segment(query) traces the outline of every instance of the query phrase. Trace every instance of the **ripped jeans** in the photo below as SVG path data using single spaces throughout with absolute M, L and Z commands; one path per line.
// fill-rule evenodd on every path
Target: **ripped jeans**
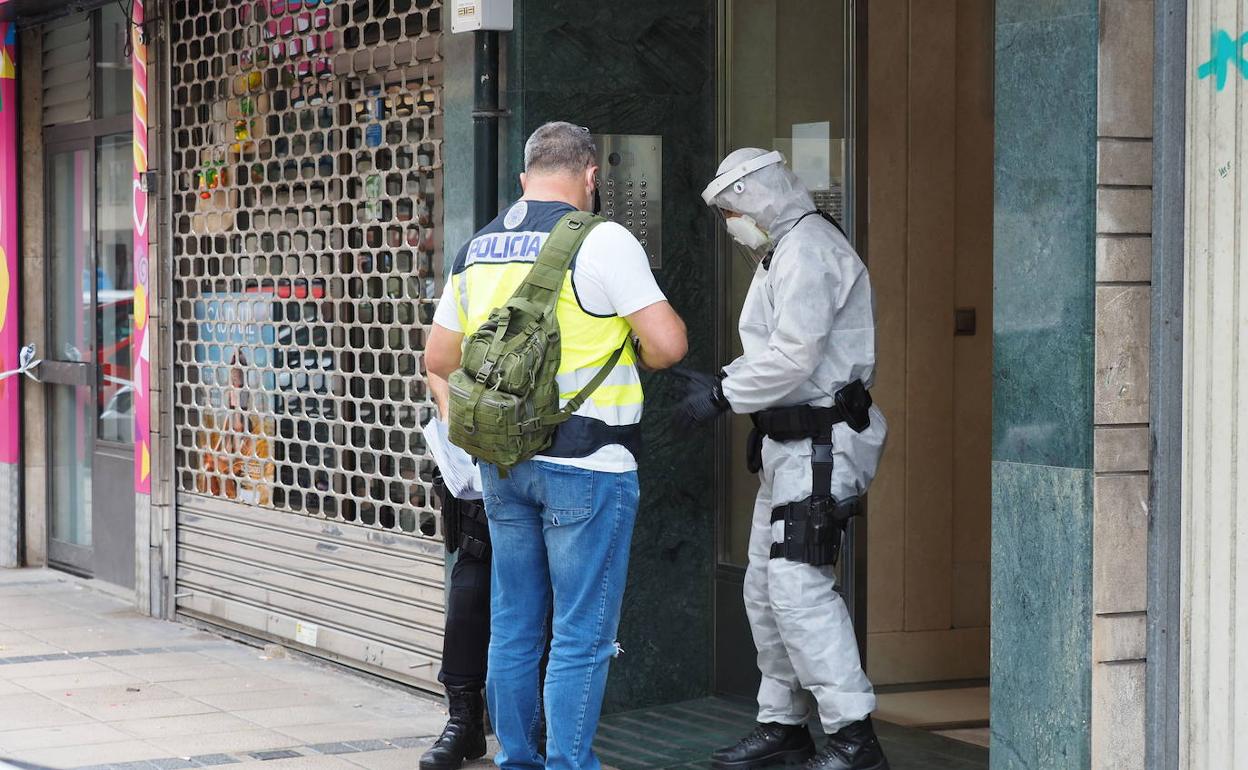
M 600 764 L 592 749 L 600 714 L 610 659 L 617 653 L 616 639 L 639 495 L 637 473 L 609 473 L 529 460 L 514 467 L 507 479 L 500 479 L 496 467 L 483 464 L 481 470 L 493 549 L 491 628 L 486 692 L 491 720 L 501 747 L 495 761 L 502 770 L 533 770 L 544 767 L 559 770 L 599 770 Z M 547 729 L 546 758 L 538 754 L 539 704 L 539 663 L 545 647 L 545 619 L 553 601 L 553 635 L 543 694 Z

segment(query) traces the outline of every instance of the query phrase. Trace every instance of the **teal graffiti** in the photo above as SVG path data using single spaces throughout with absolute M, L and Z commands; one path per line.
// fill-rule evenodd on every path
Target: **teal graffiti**
M 1223 90 L 1226 84 L 1229 69 L 1232 64 L 1238 68 L 1242 77 L 1248 79 L 1248 61 L 1243 54 L 1244 45 L 1248 45 L 1248 32 L 1236 40 L 1224 30 L 1218 30 L 1212 35 L 1210 60 L 1200 65 L 1197 71 L 1198 79 L 1202 80 L 1213 75 L 1216 80 L 1217 91 Z

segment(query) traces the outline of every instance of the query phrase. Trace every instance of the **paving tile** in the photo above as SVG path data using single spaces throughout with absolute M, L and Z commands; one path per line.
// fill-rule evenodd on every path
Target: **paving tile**
M 251 759 L 256 760 L 268 761 L 280 759 L 300 757 L 304 755 L 300 752 L 289 749 L 275 750 L 252 752 L 247 754 Z
M 259 726 L 275 728 L 303 724 L 329 723 L 344 718 L 344 707 L 340 704 L 318 705 L 240 710 L 235 710 L 230 713 Z
M 91 721 L 85 715 L 60 705 L 40 695 L 32 693 L 27 695 L 16 694 L 0 697 L 0 722 L 10 730 L 31 729 L 75 724 Z
M 15 683 L 31 691 L 40 692 L 78 690 L 100 687 L 126 686 L 146 683 L 142 680 L 122 672 L 108 670 L 101 671 L 43 676 L 15 679 Z
M 95 659 L 86 659 L 76 658 L 66 659 L 59 659 L 0 665 L 0 676 L 9 680 L 18 680 L 36 677 L 105 672 L 111 670 L 102 665 Z
M 256 729 L 234 730 L 230 732 L 154 738 L 152 742 L 165 750 L 164 756 L 190 756 L 198 754 L 231 753 L 259 750 L 289 748 L 299 743 L 287 736 L 268 729 Z
M 260 660 L 263 654 L 261 650 L 239 643 L 224 644 L 219 647 L 202 650 L 203 655 L 222 662 L 245 663 L 254 663 Z
M 93 627 L 73 629 L 48 629 L 38 633 L 39 640 L 68 651 L 124 651 L 137 648 L 145 648 L 161 646 L 177 643 L 177 638 L 156 634 L 140 632 L 121 624 L 112 624 L 102 627 Z
M 249 729 L 254 725 L 229 713 L 210 713 L 162 717 L 120 721 L 113 723 L 115 727 L 135 737 L 145 739 L 173 736 L 224 732 Z
M 207 754 L 189 757 L 190 761 L 197 766 L 215 766 L 219 765 L 232 764 L 236 762 L 234 756 L 223 754 Z
M 179 668 L 189 671 L 194 671 L 207 665 L 216 662 L 199 652 L 168 652 L 164 653 L 111 658 L 103 659 L 109 667 L 122 671 L 131 671 L 161 668 Z
M 55 702 L 76 707 L 86 704 L 103 703 L 130 703 L 175 698 L 181 696 L 158 685 L 134 681 L 103 686 L 91 686 L 43 691 L 46 696 Z
M 413 770 L 418 767 L 420 758 L 428 746 L 349 754 L 341 757 L 346 760 L 367 770 Z M 486 755 L 480 759 L 464 763 L 463 767 L 472 770 L 481 770 L 495 767 L 492 759 L 498 750 L 497 742 L 491 737 L 488 742 Z
M 138 667 L 126 670 L 125 673 L 148 682 L 159 683 L 191 682 L 203 679 L 227 678 L 241 675 L 245 673 L 236 667 L 223 663 L 211 662 L 205 665 L 193 669 L 161 666 L 153 668 L 145 667 Z
M 309 753 L 329 755 L 335 755 L 351 753 L 357 751 L 352 746 L 344 742 L 328 742 L 314 744 L 304 747 Z
M 260 676 L 245 676 L 238 668 L 224 664 L 215 664 L 230 673 L 219 677 L 201 675 L 196 678 L 167 682 L 163 685 L 184 695 L 195 697 L 225 694 L 249 693 L 269 690 L 290 689 L 290 684 L 277 679 L 272 679 Z
M 223 710 L 274 708 L 314 705 L 328 705 L 334 703 L 328 698 L 311 690 L 293 689 L 279 689 L 275 690 L 260 690 L 253 692 L 237 691 L 197 696 L 198 700 Z
M 169 756 L 169 752 L 142 741 L 126 741 L 93 745 L 46 748 L 15 752 L 12 758 L 22 761 L 53 767 L 78 767 L 88 765 L 111 764 L 159 758 Z
M 0 644 L 0 659 L 6 659 L 21 658 L 29 656 L 51 654 L 64 651 L 60 648 L 30 637 L 20 640 L 16 639 Z
M 217 711 L 213 707 L 190 698 L 161 698 L 163 699 L 113 702 L 100 701 L 77 703 L 70 701 L 65 702 L 74 710 L 96 720 L 106 722 L 211 713 Z
M 395 736 L 418 735 L 425 731 L 414 729 L 409 720 L 375 720 L 367 722 L 343 722 L 320 724 L 308 724 L 275 728 L 280 732 L 290 737 L 298 744 L 341 742 L 351 743 L 371 739 L 382 739 Z
M 58 629 L 92 627 L 99 624 L 98 620 L 77 612 L 68 611 L 60 612 L 47 612 L 46 607 L 43 613 L 33 613 L 19 618 L 21 628 L 29 633 L 34 633 L 41 629 Z
M 150 764 L 159 770 L 183 770 L 186 768 L 192 768 L 197 766 L 188 759 L 178 758 L 164 758 L 152 760 Z
M 229 766 L 231 770 L 358 770 L 358 765 L 352 763 L 345 758 L 333 756 L 300 756 L 294 758 L 252 761 Z
M 132 741 L 135 737 L 105 724 L 88 722 L 68 725 L 17 730 L 0 730 L 0 745 L 9 750 L 22 750 L 96 744 L 113 742 Z
M 44 599 L 27 594 L 4 598 L 4 621 L 6 626 L 27 628 L 25 624 L 16 622 L 53 614 L 59 611 L 56 605 Z
M 8 695 L 19 694 L 28 694 L 30 691 L 18 683 L 3 679 L 0 679 L 0 697 Z

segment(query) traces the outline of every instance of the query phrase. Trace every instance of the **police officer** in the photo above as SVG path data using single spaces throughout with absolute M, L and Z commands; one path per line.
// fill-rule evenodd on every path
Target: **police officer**
M 846 521 L 858 512 L 858 500 L 876 473 L 887 425 L 868 395 L 875 364 L 873 299 L 867 270 L 836 223 L 818 212 L 806 187 L 785 165 L 781 153 L 749 148 L 731 152 L 702 196 L 723 215 L 728 233 L 759 261 L 741 313 L 739 329 L 744 353 L 715 376 L 686 372 L 688 391 L 676 414 L 682 426 L 708 421 L 725 410 L 751 415 L 756 428 L 751 441 L 751 470 L 761 471 L 743 593 L 762 675 L 757 728 L 735 745 L 714 752 L 711 765 L 722 770 L 748 770 L 782 762 L 804 762 L 812 770 L 881 770 L 888 767 L 869 717 L 876 704 L 872 686 L 862 669 L 849 613 L 835 587 L 834 566 Z M 829 740 L 818 752 L 805 722 L 817 715 Z
M 438 679 L 446 687 L 450 717 L 438 740 L 422 756 L 419 763 L 421 770 L 456 770 L 467 760 L 479 759 L 486 753 L 483 691 L 486 679 L 490 624 L 491 547 L 488 526 L 481 499 L 460 499 L 450 493 L 438 472 L 434 480 L 434 492 L 442 507 L 443 529 L 447 551 L 458 555 L 451 574 L 446 616 L 442 664 Z M 446 416 L 448 394 L 446 381 L 430 374 L 430 387 L 442 418 Z M 461 451 L 451 446 L 448 451 Z

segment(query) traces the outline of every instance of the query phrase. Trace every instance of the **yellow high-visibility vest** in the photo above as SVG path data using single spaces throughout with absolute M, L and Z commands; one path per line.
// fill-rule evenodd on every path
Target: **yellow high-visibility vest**
M 563 215 L 575 209 L 570 205 L 556 202 L 526 201 L 524 207 L 513 206 L 484 228 L 460 251 L 449 278 L 451 295 L 456 305 L 461 329 L 467 338 L 478 329 L 496 308 L 504 304 L 527 275 L 548 235 Z M 560 457 L 584 457 L 609 444 L 622 444 L 636 455 L 644 396 L 633 347 L 627 344 L 613 371 L 566 423 L 558 428 L 552 447 L 542 455 Z M 599 316 L 585 310 L 578 299 L 573 281 L 574 267 L 566 272 L 556 311 L 561 340 L 561 356 L 557 377 L 562 405 L 579 393 L 627 340 L 632 329 L 621 316 Z

